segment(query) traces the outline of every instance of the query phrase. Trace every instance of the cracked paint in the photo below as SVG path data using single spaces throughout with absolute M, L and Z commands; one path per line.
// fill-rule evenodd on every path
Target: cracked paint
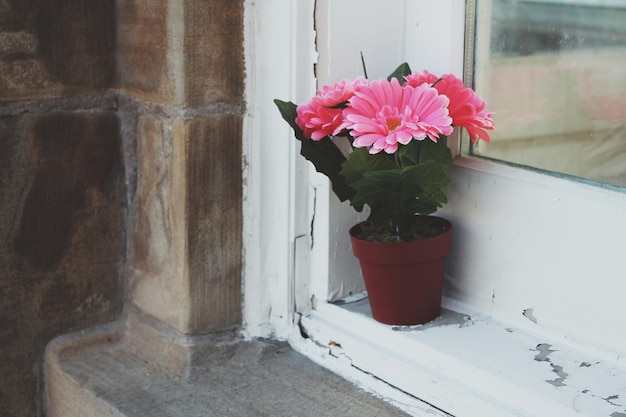
M 536 362 L 537 361 L 550 361 L 549 356 L 552 352 L 556 352 L 556 350 L 549 349 L 553 346 L 551 344 L 543 343 L 542 344 L 538 344 L 535 349 L 535 351 L 539 352 L 535 357 Z
M 550 358 L 551 353 L 558 351 L 551 349 L 552 345 L 546 343 L 542 343 L 537 345 L 535 349 L 538 353 L 534 358 L 535 361 L 542 362 L 548 362 L 552 368 L 552 372 L 556 374 L 558 378 L 550 380 L 544 380 L 548 383 L 557 387 L 562 387 L 567 385 L 564 382 L 570 374 L 564 372 L 563 367 L 559 365 L 555 365 Z
M 313 204 L 312 202 L 313 208 L 313 212 L 311 217 L 310 226 L 310 237 L 311 241 L 310 248 L 312 251 L 314 247 L 314 228 L 316 216 L 317 202 L 317 188 L 312 186 L 313 190 Z
M 619 395 L 612 395 L 604 399 L 606 401 L 610 404 L 613 405 L 619 405 L 615 403 L 614 400 L 618 400 L 619 399 Z
M 444 326 L 457 326 L 461 328 L 474 324 L 474 323 L 470 315 L 455 312 L 450 310 L 442 309 L 441 315 L 433 321 L 424 324 L 409 326 L 393 326 L 391 330 L 398 331 L 404 331 L 408 332 L 413 331 L 422 331 L 434 328 L 438 328 Z
M 336 358 L 345 360 L 352 365 L 352 359 L 348 356 L 340 343 L 333 340 L 330 340 L 327 345 L 327 351 L 329 355 Z
M 564 382 L 569 375 L 565 372 L 563 371 L 563 367 L 558 365 L 551 364 L 552 370 L 552 372 L 556 373 L 558 377 L 557 379 L 551 380 L 546 380 L 546 382 L 558 387 L 567 386 Z

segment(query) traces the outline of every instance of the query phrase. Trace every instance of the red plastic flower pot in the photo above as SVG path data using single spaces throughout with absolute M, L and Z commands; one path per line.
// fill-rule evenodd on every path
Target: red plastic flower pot
M 357 238 L 361 231 L 361 222 L 350 229 L 353 252 L 359 260 L 368 295 L 369 301 L 374 319 L 382 323 L 396 325 L 414 325 L 426 323 L 436 318 L 440 315 L 445 270 L 446 256 L 451 246 L 452 226 L 448 220 L 432 216 L 418 216 L 416 220 L 422 217 L 441 222 L 442 233 L 435 236 L 415 241 L 383 242 L 370 241 Z

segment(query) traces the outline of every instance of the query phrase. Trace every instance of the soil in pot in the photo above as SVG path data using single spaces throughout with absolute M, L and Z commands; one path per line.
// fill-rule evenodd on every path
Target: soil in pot
M 365 221 L 355 226 L 349 233 L 359 239 L 376 242 L 416 241 L 434 237 L 443 234 L 452 227 L 450 222 L 440 217 L 423 215 L 415 217 L 413 222 L 410 223 L 407 231 L 399 238 L 387 232 L 382 226 Z

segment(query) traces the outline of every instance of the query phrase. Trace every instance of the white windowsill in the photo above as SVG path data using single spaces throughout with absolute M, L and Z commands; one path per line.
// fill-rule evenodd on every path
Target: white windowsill
M 470 310 L 466 306 L 446 300 L 442 316 L 429 324 L 412 327 L 395 327 L 374 322 L 366 300 L 342 305 L 322 304 L 301 318 L 301 327 L 312 342 L 329 350 L 325 364 L 332 369 L 333 361 L 346 363 L 362 372 L 370 374 L 416 399 L 434 407 L 427 415 L 466 417 L 536 417 L 599 416 L 626 417 L 626 365 L 618 358 L 606 358 L 567 341 L 546 337 L 530 328 L 512 327 L 492 317 Z

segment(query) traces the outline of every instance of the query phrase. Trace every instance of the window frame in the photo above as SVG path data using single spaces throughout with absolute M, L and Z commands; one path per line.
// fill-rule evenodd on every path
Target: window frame
M 620 192 L 626 192 L 626 187 L 620 186 L 613 182 L 603 182 L 603 178 L 607 181 L 611 181 L 606 170 L 599 174 L 586 174 L 585 168 L 590 166 L 570 167 L 566 165 L 553 166 L 554 171 L 550 170 L 550 166 L 543 162 L 530 160 L 528 164 L 519 159 L 513 158 L 504 158 L 500 160 L 497 156 L 491 155 L 487 152 L 483 153 L 484 149 L 489 149 L 490 143 L 483 142 L 472 145 L 464 134 L 460 152 L 466 157 L 491 160 L 498 164 L 502 164 L 541 173 L 546 175 L 559 177 Z M 472 85 L 478 78 L 478 82 L 484 82 L 485 75 L 475 77 L 475 56 L 479 55 L 484 60 L 490 55 L 490 43 L 489 39 L 478 40 L 474 29 L 466 38 L 465 56 L 464 79 L 466 85 Z M 483 15 L 490 15 L 493 0 L 467 0 L 466 27 L 470 28 L 479 23 L 484 24 L 490 24 L 485 17 L 478 17 L 479 10 Z M 579 124 L 573 123 L 567 127 L 572 132 L 564 132 L 560 130 L 555 132 L 545 131 L 545 127 L 540 127 L 541 135 L 548 136 L 575 134 L 580 134 L 587 131 L 589 122 L 587 119 Z M 593 5 L 599 7 L 618 7 L 626 9 L 625 4 L 619 4 L 604 0 L 600 0 Z M 583 8 L 593 4 L 575 4 L 571 5 L 562 0 L 556 0 L 551 3 Z M 623 55 L 624 52 L 617 52 L 613 50 L 603 52 L 612 57 L 616 54 Z M 526 56 L 506 58 L 510 60 L 528 60 Z M 526 134 L 532 138 L 537 129 L 530 129 Z M 485 27 L 480 31 L 484 34 L 490 33 L 491 28 Z M 600 51 L 588 52 L 592 49 L 587 48 L 585 54 L 600 54 Z M 545 54 L 539 53 L 534 58 L 545 56 Z M 577 52 L 563 52 L 570 55 Z M 534 60 L 532 64 L 537 65 L 538 60 Z M 589 56 L 585 56 L 587 61 L 591 60 Z M 535 2 L 535 0 L 524 0 L 528 2 Z M 600 4 L 603 1 L 608 4 Z M 557 122 L 554 126 L 560 126 Z M 502 135 L 499 136 L 502 142 Z M 495 109 L 497 114 L 499 109 Z M 551 120 L 549 116 L 546 120 Z
M 621 355 L 626 355 L 626 341 L 618 340 L 613 330 L 626 315 L 626 306 L 618 306 L 620 294 L 626 293 L 626 262 L 619 260 L 621 248 L 626 247 L 626 236 L 607 232 L 626 229 L 626 195 L 613 189 L 579 182 L 566 178 L 459 154 L 458 146 L 451 174 L 455 182 L 448 191 L 450 202 L 439 214 L 452 219 L 455 226 L 455 238 L 448 264 L 446 295 L 472 307 L 516 324 L 527 325 L 532 318 L 536 327 L 551 334 L 558 334 L 597 349 Z M 262 3 L 246 0 L 246 16 L 249 109 L 246 124 L 244 226 L 245 257 L 244 306 L 245 334 L 250 337 L 277 337 L 299 343 L 301 336 L 298 326 L 301 315 L 313 310 L 325 310 L 329 291 L 329 266 L 333 261 L 331 228 L 335 227 L 328 215 L 334 210 L 330 189 L 324 179 L 302 160 L 289 129 L 269 102 L 274 98 L 292 99 L 297 102 L 305 101 L 315 90 L 314 65 L 322 81 L 315 43 L 316 35 L 311 15 L 328 2 L 274 0 Z M 424 68 L 462 72 L 464 56 L 444 57 L 426 53 Z M 410 6 L 453 11 L 465 15 L 465 2 L 470 11 L 473 2 L 433 0 L 419 3 L 407 1 Z M 594 292 L 594 285 L 585 282 L 585 274 L 593 272 L 593 266 L 579 264 L 580 260 L 595 255 L 594 265 L 605 266 L 594 278 L 609 289 L 608 293 Z M 549 237 L 540 237 L 538 243 L 518 235 L 527 229 L 538 230 L 550 230 Z M 578 233 L 593 238 L 588 247 L 576 242 Z M 587 218 L 589 213 L 596 213 L 596 219 Z M 521 254 L 529 259 L 515 259 Z

